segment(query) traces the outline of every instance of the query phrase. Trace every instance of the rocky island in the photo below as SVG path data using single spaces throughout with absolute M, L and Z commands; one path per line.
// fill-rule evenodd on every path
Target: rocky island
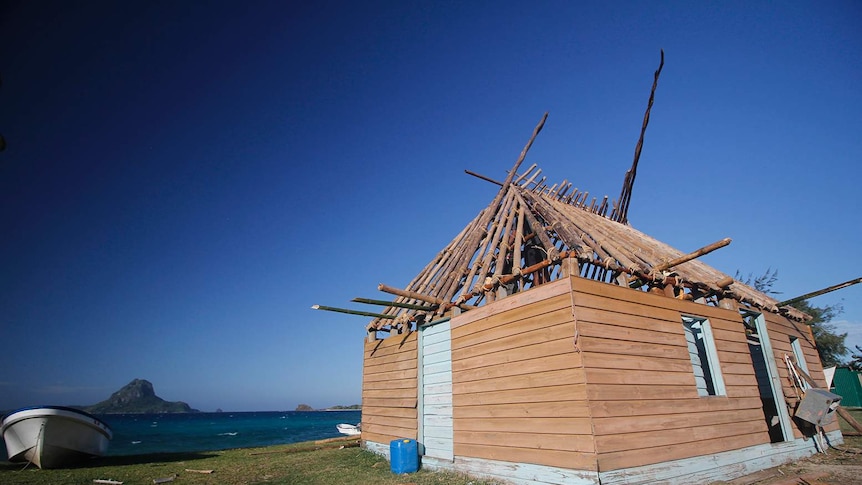
M 199 410 L 193 409 L 186 403 L 181 401 L 171 402 L 166 401 L 156 395 L 152 383 L 143 379 L 135 379 L 128 384 L 111 395 L 108 399 L 93 405 L 82 407 L 85 411 L 95 414 L 156 413 L 190 413 L 199 412 Z

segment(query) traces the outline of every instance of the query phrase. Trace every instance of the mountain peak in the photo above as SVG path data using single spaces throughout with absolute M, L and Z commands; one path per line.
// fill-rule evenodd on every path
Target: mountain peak
M 154 390 L 152 383 L 144 379 L 138 379 L 136 378 L 119 390 L 112 394 L 111 398 L 116 398 L 121 400 L 128 399 L 139 399 L 156 396 Z
M 136 413 L 181 413 L 198 412 L 183 401 L 171 402 L 166 401 L 156 395 L 152 383 L 144 379 L 133 379 L 130 383 L 114 393 L 106 400 L 85 408 L 86 411 L 97 414 Z

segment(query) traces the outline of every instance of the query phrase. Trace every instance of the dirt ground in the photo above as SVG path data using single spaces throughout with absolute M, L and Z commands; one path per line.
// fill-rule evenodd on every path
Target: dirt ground
M 714 484 L 739 485 L 841 485 L 862 484 L 862 437 L 856 437 L 846 436 L 844 444 L 830 449 L 825 453 L 819 453 L 808 458 L 726 482 L 720 482 Z

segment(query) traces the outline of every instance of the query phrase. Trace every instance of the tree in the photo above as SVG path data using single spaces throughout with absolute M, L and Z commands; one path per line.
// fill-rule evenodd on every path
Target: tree
M 828 322 L 842 313 L 843 309 L 840 303 L 823 307 L 812 306 L 806 299 L 789 305 L 813 317 L 807 324 L 811 327 L 819 355 L 824 367 L 849 364 L 842 358 L 847 354 L 848 350 L 845 345 L 846 333 L 840 334 L 836 333 L 836 327 Z M 769 269 L 762 275 L 755 278 L 750 274 L 744 280 L 738 270 L 735 275 L 735 279 L 739 280 L 766 294 L 780 294 L 780 292 L 774 291 L 773 287 L 778 278 L 778 271 Z M 862 367 L 862 355 L 859 355 L 859 360 Z M 856 348 L 862 353 L 862 349 Z
M 840 334 L 836 333 L 836 327 L 828 322 L 841 313 L 843 309 L 840 303 L 824 307 L 813 307 L 806 299 L 790 305 L 814 318 L 806 323 L 811 326 L 818 352 L 824 367 L 847 365 L 843 358 L 847 354 L 848 350 L 845 345 L 845 340 L 847 333 Z
M 748 276 L 743 278 L 739 270 L 737 270 L 734 276 L 734 280 L 741 281 L 747 285 L 754 287 L 756 290 L 769 295 L 776 295 L 781 293 L 772 289 L 778 278 L 778 271 L 767 268 L 763 275 L 755 278 L 751 272 Z
M 856 352 L 851 354 L 851 360 L 847 364 L 850 369 L 856 371 L 862 371 L 862 348 L 858 345 L 855 346 Z

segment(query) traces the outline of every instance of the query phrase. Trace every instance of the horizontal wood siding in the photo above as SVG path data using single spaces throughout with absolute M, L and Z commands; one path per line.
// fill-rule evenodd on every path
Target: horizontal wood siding
M 810 327 L 802 323 L 794 322 L 780 315 L 768 313 L 764 315 L 772 344 L 773 351 L 781 380 L 785 397 L 792 402 L 796 402 L 799 392 L 792 386 L 789 372 L 783 356 L 788 355 L 793 361 L 794 355 L 791 345 L 791 337 L 798 339 L 811 376 L 820 388 L 827 389 L 823 369 Z M 833 419 L 833 421 L 823 427 L 827 432 L 839 430 L 838 419 Z M 793 425 L 795 437 L 803 437 L 802 433 L 794 420 Z M 789 413 L 793 416 L 793 408 Z
M 731 450 L 769 442 L 751 360 L 741 319 L 737 312 L 647 293 L 576 277 L 572 279 L 575 314 L 584 364 L 589 412 L 592 417 L 599 471 L 606 471 L 652 464 Z M 727 396 L 698 396 L 693 369 L 682 323 L 682 315 L 709 319 Z
M 363 373 L 362 408 L 362 440 L 385 444 L 397 438 L 417 438 L 417 403 L 418 391 L 417 368 L 417 333 L 406 335 L 394 335 L 382 340 L 365 343 Z
M 574 344 L 576 331 L 573 319 L 568 280 L 564 279 L 504 299 L 452 319 L 453 416 L 455 458 L 464 457 L 596 471 L 595 447 L 586 399 L 587 395 L 581 357 Z

